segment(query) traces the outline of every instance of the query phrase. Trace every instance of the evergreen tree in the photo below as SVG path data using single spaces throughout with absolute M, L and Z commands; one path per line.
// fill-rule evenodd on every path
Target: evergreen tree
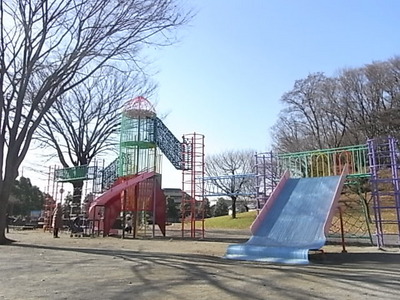
M 37 186 L 32 186 L 30 179 L 24 177 L 20 177 L 20 179 L 15 181 L 15 183 L 12 189 L 12 193 L 14 197 L 18 200 L 13 205 L 9 207 L 9 214 L 16 215 L 22 215 L 26 216 L 30 215 L 30 212 L 34 210 L 39 210 L 43 209 L 44 199 L 44 195 Z
M 207 197 L 204 201 L 204 216 L 205 218 L 209 218 L 212 217 L 212 211 L 210 206 L 210 202 Z
M 177 208 L 173 198 L 169 197 L 167 199 L 167 218 L 172 222 L 177 222 L 179 219 L 180 212 L 178 208 Z
M 213 216 L 215 217 L 219 216 L 228 215 L 229 211 L 229 209 L 228 205 L 223 198 L 219 198 L 216 203 L 213 210 Z

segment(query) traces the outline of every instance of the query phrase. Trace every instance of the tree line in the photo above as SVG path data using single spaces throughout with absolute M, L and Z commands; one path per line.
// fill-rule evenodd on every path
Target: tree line
M 226 201 L 223 197 L 219 197 L 213 205 L 211 205 L 209 199 L 205 198 L 203 210 L 204 210 L 204 218 L 208 218 L 229 215 L 229 206 Z M 168 197 L 166 200 L 167 202 L 167 208 L 166 212 L 168 221 L 173 222 L 180 222 L 182 214 L 182 206 L 178 207 L 173 198 Z M 241 202 L 241 205 L 235 209 L 240 213 L 247 211 L 245 204 Z
M 174 0 L 146 0 L 130 1 L 108 0 L 51 1 L 39 0 L 0 1 L 0 179 L 0 244 L 12 242 L 5 237 L 6 215 L 8 202 L 14 180 L 18 177 L 18 170 L 26 155 L 34 138 L 51 142 L 63 165 L 81 165 L 87 163 L 98 149 L 94 144 L 101 146 L 101 138 L 93 132 L 92 128 L 104 128 L 108 130 L 104 136 L 115 131 L 113 115 L 118 105 L 107 105 L 97 100 L 94 106 L 89 106 L 92 98 L 108 101 L 107 95 L 102 95 L 95 91 L 107 89 L 109 95 L 122 96 L 130 82 L 137 83 L 130 86 L 135 89 L 146 81 L 145 64 L 141 50 L 171 45 L 176 40 L 174 34 L 175 29 L 187 23 L 191 16 L 190 11 L 186 11 Z M 125 85 L 107 84 L 120 77 L 124 78 Z M 71 109 L 68 105 L 72 98 L 77 99 Z M 86 141 L 86 144 L 76 143 L 75 138 Z M 81 111 L 85 113 L 86 119 L 80 118 Z M 63 136 L 63 132 L 70 132 L 70 137 Z M 104 110 L 110 119 L 102 117 Z M 65 157 L 72 162 L 63 161 Z
M 400 57 L 396 56 L 385 61 L 373 62 L 357 68 L 348 68 L 339 70 L 336 76 L 327 76 L 322 73 L 310 73 L 306 78 L 295 81 L 293 88 L 280 97 L 284 107 L 281 111 L 277 121 L 272 128 L 273 146 L 276 151 L 283 152 L 294 152 L 363 144 L 368 139 L 383 136 L 399 137 L 400 121 Z
M 38 210 L 42 210 L 45 196 L 43 192 L 36 186 L 31 183 L 30 179 L 22 176 L 19 179 L 15 180 L 11 193 L 12 197 L 8 206 L 8 214 L 14 216 L 29 216 L 32 211 Z

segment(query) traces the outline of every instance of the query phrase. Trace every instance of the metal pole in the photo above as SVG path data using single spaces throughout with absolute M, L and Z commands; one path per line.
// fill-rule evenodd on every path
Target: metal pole
M 381 213 L 379 193 L 378 184 L 378 163 L 377 159 L 378 149 L 376 149 L 376 140 L 368 140 L 368 151 L 370 170 L 372 176 L 371 177 L 372 192 L 373 198 L 374 208 L 373 206 L 374 212 L 376 230 L 377 244 L 378 248 L 383 248 L 383 237 L 382 226 Z
M 128 191 L 124 190 L 121 192 L 123 193 L 122 206 L 123 212 L 122 229 L 122 239 L 126 238 L 125 237 L 126 218 L 126 202 L 127 192 Z
M 156 188 L 157 180 L 156 176 L 154 176 L 153 181 L 153 207 L 152 226 L 152 235 L 153 239 L 155 236 L 155 232 L 156 214 L 156 200 L 157 202 L 156 193 Z M 154 148 L 154 159 L 153 163 L 154 169 L 155 174 L 156 174 L 157 154 L 157 148 Z M 161 187 L 161 182 L 161 174 L 160 177 L 160 189 Z
M 139 223 L 139 215 L 138 211 L 139 205 L 138 203 L 139 197 L 138 198 L 139 192 L 139 185 L 136 185 L 135 188 L 135 194 L 134 192 L 135 198 L 135 208 L 134 215 L 135 219 L 133 233 L 133 237 L 136 238 Z M 139 174 L 139 163 L 140 147 L 140 143 L 138 143 L 136 147 L 136 159 L 135 164 L 136 162 L 135 170 L 135 174 Z M 139 142 L 141 141 L 141 137 L 140 133 L 141 129 L 141 119 L 140 114 L 138 118 L 138 122 L 137 141 Z M 132 224 L 133 226 L 133 221 Z
M 340 219 L 341 241 L 342 249 L 342 253 L 347 253 L 345 242 L 344 234 L 344 230 L 343 219 L 342 210 L 341 206 L 338 207 Z
M 400 240 L 400 189 L 398 171 L 398 166 L 396 157 L 397 149 L 397 140 L 395 140 L 392 136 L 390 139 L 389 137 L 390 143 L 390 155 L 391 161 L 392 175 L 392 179 L 394 187 L 394 198 L 395 202 L 394 209 L 396 210 L 398 237 L 399 242 Z

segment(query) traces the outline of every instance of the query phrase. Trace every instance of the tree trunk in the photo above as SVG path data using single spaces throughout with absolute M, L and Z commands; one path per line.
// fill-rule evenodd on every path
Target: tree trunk
M 5 181 L 0 181 L 0 245 L 8 244 L 12 241 L 6 237 L 5 232 L 6 234 L 7 211 L 7 207 L 10 194 L 11 190 L 11 184 L 10 180 L 3 180 Z
M 232 203 L 232 218 L 235 219 L 236 217 L 236 203 L 237 197 L 231 197 Z

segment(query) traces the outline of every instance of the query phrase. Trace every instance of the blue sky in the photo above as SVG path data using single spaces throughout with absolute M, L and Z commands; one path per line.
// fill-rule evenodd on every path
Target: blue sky
M 400 1 L 395 0 L 245 0 L 187 0 L 181 2 L 198 13 L 189 24 L 178 31 L 179 42 L 172 46 L 156 50 L 150 49 L 145 54 L 153 61 L 151 68 L 158 71 L 153 79 L 160 85 L 156 94 L 150 101 L 158 103 L 156 108 L 159 114 L 170 113 L 163 122 L 179 139 L 183 134 L 195 132 L 205 134 L 205 154 L 212 154 L 234 149 L 251 149 L 262 152 L 270 149 L 271 135 L 270 128 L 274 124 L 281 109 L 280 97 L 292 88 L 295 80 L 305 78 L 309 73 L 322 72 L 331 77 L 340 69 L 348 67 L 359 67 L 374 61 L 384 60 L 400 54 L 399 20 Z M 181 187 L 181 173 L 177 171 L 164 158 L 163 167 L 163 187 Z M 27 174 L 30 178 L 38 176 Z
M 184 133 L 197 132 L 205 135 L 206 155 L 233 149 L 252 149 L 261 152 L 271 149 L 271 130 L 282 107 L 280 97 L 292 88 L 295 80 L 305 78 L 309 73 L 322 72 L 333 77 L 342 68 L 359 67 L 374 61 L 384 60 L 400 54 L 399 19 L 400 1 L 338 0 L 325 1 L 319 0 L 197 0 L 185 2 L 198 13 L 190 24 L 179 32 L 180 40 L 178 44 L 157 51 L 153 66 L 159 71 L 156 77 L 159 87 L 156 100 L 158 113 L 170 112 L 164 122 L 178 138 Z M 164 159 L 164 186 L 180 187 L 180 175 Z

